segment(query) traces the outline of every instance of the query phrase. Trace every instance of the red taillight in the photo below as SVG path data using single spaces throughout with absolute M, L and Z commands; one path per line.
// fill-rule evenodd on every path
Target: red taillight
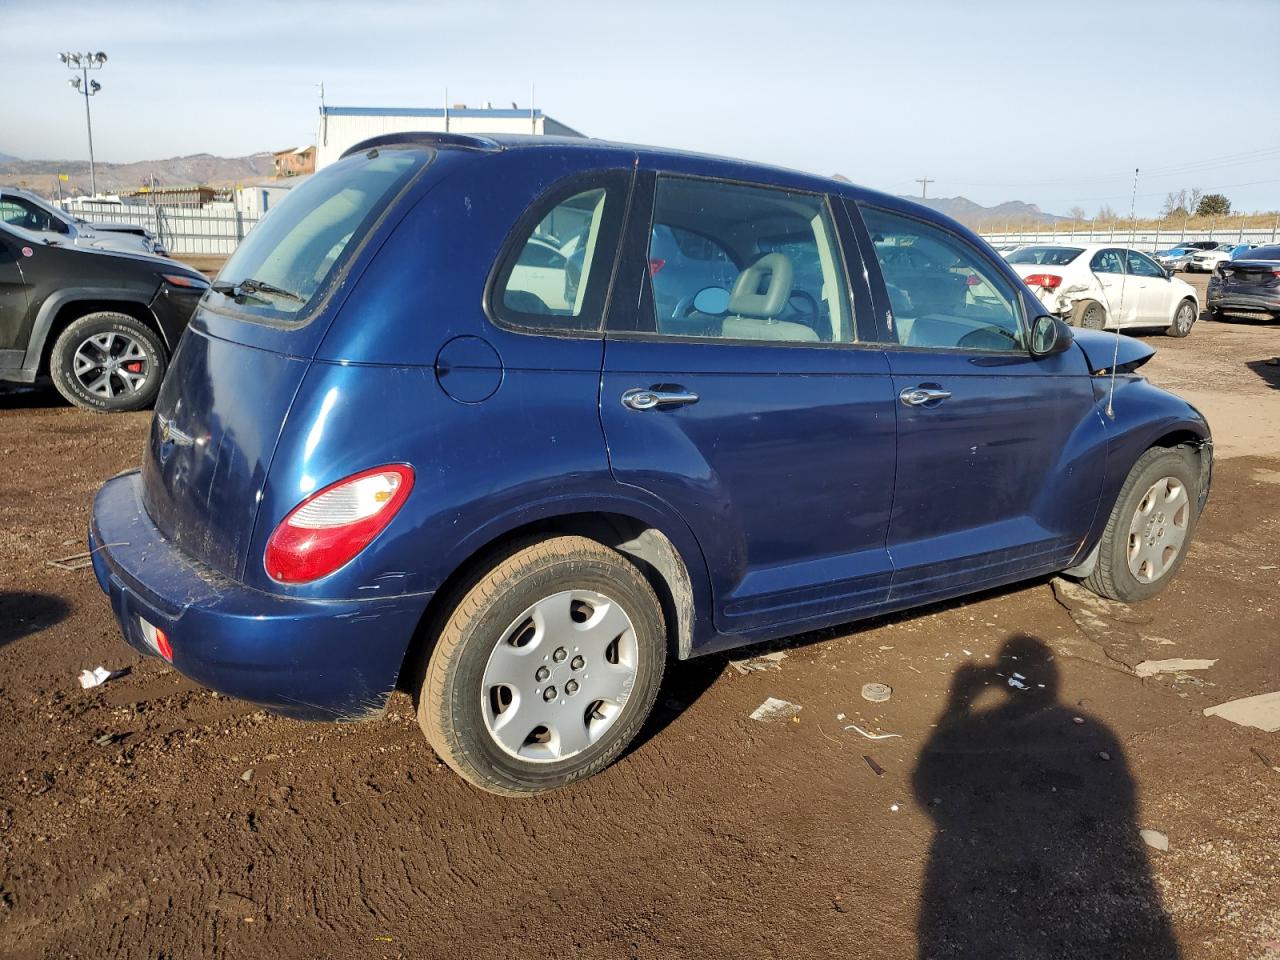
M 1038 286 L 1048 290 L 1053 290 L 1060 286 L 1062 282 L 1062 276 L 1044 273 L 1039 274 L 1032 274 L 1025 278 L 1025 283 L 1029 286 Z
M 264 559 L 266 571 L 277 582 L 302 583 L 328 575 L 350 561 L 384 529 L 407 499 L 414 482 L 414 471 L 406 465 L 392 464 L 360 472 L 327 486 L 301 502 L 284 518 L 269 538 Z
M 972 287 L 978 286 L 982 284 L 982 278 L 977 274 L 970 274 L 966 276 L 966 282 L 967 286 Z
M 666 260 L 661 258 L 649 258 L 648 263 L 649 272 L 651 277 L 656 276 L 657 273 L 665 266 Z
M 161 656 L 167 661 L 172 663 L 173 659 L 173 654 L 172 647 L 168 638 L 164 631 L 159 628 L 155 628 L 154 637 L 156 647 Z

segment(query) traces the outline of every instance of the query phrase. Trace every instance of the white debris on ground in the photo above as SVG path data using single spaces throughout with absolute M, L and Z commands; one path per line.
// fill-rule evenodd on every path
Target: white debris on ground
M 801 710 L 801 706 L 788 701 L 772 697 L 768 697 L 760 706 L 750 714 L 750 719 L 758 721 L 771 722 L 787 720 L 797 716 Z
M 867 739 L 875 741 L 897 738 L 902 738 L 902 735 L 890 733 L 873 734 L 865 730 L 856 724 L 850 724 L 844 728 L 846 731 L 851 730 L 855 731 Z
M 1208 716 L 1216 716 L 1240 725 L 1254 727 L 1270 733 L 1280 732 L 1280 691 L 1268 693 L 1239 699 L 1203 709 L 1203 715 Z
M 871 682 L 863 685 L 861 689 L 861 694 L 862 698 L 870 702 L 884 702 L 889 700 L 892 694 L 892 688 L 887 684 L 876 682 Z
M 1193 670 L 1205 670 L 1211 668 L 1217 663 L 1217 659 L 1196 659 L 1174 658 L 1162 660 L 1148 660 L 1138 663 L 1134 669 L 1137 676 L 1141 678 L 1147 678 L 1164 673 L 1175 673 Z
M 1148 829 L 1141 829 L 1140 836 L 1145 843 L 1152 848 L 1164 852 L 1169 851 L 1169 841 L 1167 835 L 1159 831 Z
M 1007 680 L 1008 686 L 1025 691 L 1031 689 L 1025 681 L 1025 676 L 1019 673 L 1013 673 Z
M 754 672 L 781 671 L 781 661 L 787 658 L 787 654 L 782 651 L 775 651 L 754 657 L 737 660 L 730 660 L 730 664 L 741 676 Z
M 99 686 L 119 676 L 123 675 L 124 671 L 110 671 L 101 665 L 90 670 L 86 669 L 81 671 L 78 677 L 80 684 L 84 690 Z

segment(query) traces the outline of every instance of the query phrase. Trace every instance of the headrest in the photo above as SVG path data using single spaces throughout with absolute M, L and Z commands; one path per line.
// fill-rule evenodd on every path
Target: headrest
M 728 305 L 728 313 L 736 316 L 772 319 L 781 314 L 786 307 L 793 289 L 793 267 L 789 259 L 784 254 L 775 252 L 763 255 L 741 273 L 735 283 Z M 767 276 L 767 286 L 763 294 L 759 292 Z

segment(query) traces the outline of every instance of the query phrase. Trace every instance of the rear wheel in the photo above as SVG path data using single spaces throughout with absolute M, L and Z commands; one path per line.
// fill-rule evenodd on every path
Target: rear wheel
M 583 537 L 558 537 L 516 550 L 487 572 L 464 593 L 441 632 L 426 669 L 418 704 L 418 720 L 431 746 L 449 766 L 477 787 L 507 796 L 546 792 L 596 773 L 613 761 L 634 738 L 654 704 L 665 664 L 666 634 L 661 605 L 643 574 L 621 554 Z
M 1195 306 L 1191 300 L 1183 300 L 1176 309 L 1171 325 L 1165 330 L 1168 336 L 1180 338 L 1186 337 L 1190 332 L 1195 321 Z
M 1198 519 L 1199 471 L 1194 455 L 1187 447 L 1151 448 L 1138 459 L 1125 482 L 1104 531 L 1095 568 L 1083 583 L 1103 597 L 1127 602 L 1146 599 L 1160 592 L 1183 564 Z
M 122 412 L 142 409 L 154 402 L 166 368 L 165 348 L 155 332 L 132 316 L 112 311 L 99 311 L 77 318 L 56 340 L 50 356 L 50 374 L 57 390 L 71 403 L 83 409 L 99 412 Z
M 1105 327 L 1105 311 L 1101 304 L 1092 300 L 1083 300 L 1076 303 L 1072 313 L 1071 324 L 1077 327 L 1100 330 Z

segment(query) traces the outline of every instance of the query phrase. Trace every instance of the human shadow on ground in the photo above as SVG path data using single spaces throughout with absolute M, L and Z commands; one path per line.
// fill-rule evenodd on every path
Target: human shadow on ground
M 69 607 L 65 601 L 58 597 L 41 593 L 0 591 L 0 647 L 22 637 L 54 625 L 64 619 L 69 612 Z
M 1006 641 L 997 660 L 985 665 L 966 663 L 953 676 L 948 701 L 912 775 L 916 798 L 936 822 L 928 858 L 917 928 L 920 960 L 1063 960 L 1067 958 L 1177 958 L 1180 951 L 1151 872 L 1135 815 L 1135 786 L 1117 738 L 1100 719 L 1059 700 L 1059 675 L 1051 650 L 1033 635 L 1015 634 Z
M 1247 361 L 1246 366 L 1262 380 L 1274 389 L 1280 389 L 1280 358 L 1269 358 L 1262 360 Z

